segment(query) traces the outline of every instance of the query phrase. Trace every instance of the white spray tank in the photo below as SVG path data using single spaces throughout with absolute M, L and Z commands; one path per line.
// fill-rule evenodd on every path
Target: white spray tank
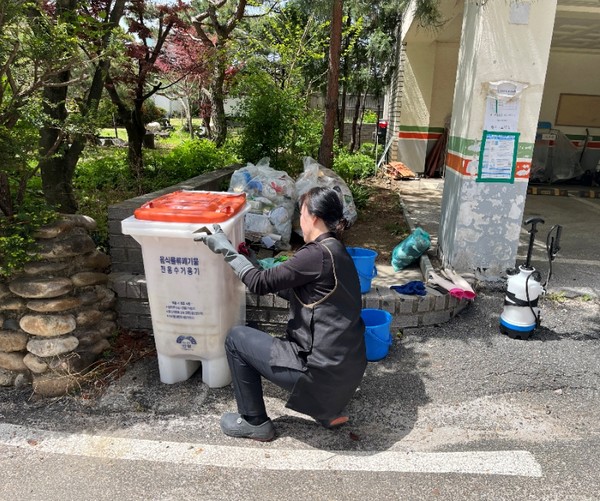
M 551 264 L 558 251 L 562 229 L 561 225 L 555 225 L 548 234 L 546 245 L 548 253 L 550 267 L 546 282 L 542 286 L 541 279 L 541 274 L 531 266 L 531 259 L 535 237 L 537 230 L 537 224 L 543 224 L 544 220 L 538 217 L 534 217 L 525 221 L 525 225 L 531 224 L 528 252 L 525 264 L 520 266 L 518 270 L 509 270 L 509 275 L 504 303 L 504 308 L 500 318 L 500 331 L 514 339 L 528 339 L 531 334 L 540 325 L 541 313 L 538 303 L 539 298 L 546 292 L 545 288 L 551 276 Z

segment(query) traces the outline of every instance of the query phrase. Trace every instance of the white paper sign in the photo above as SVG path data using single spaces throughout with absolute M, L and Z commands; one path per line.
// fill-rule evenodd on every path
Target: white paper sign
M 518 98 L 510 100 L 501 99 L 496 97 L 487 97 L 486 102 L 484 125 L 484 130 L 506 132 L 516 132 L 518 129 L 518 125 L 520 102 Z

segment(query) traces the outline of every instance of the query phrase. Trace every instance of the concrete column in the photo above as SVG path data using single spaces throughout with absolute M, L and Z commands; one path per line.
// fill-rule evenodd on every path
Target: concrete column
M 557 0 L 532 1 L 496 0 L 466 0 L 446 164 L 446 174 L 438 239 L 441 262 L 461 272 L 474 272 L 484 279 L 495 279 L 515 264 L 539 113 L 552 35 Z

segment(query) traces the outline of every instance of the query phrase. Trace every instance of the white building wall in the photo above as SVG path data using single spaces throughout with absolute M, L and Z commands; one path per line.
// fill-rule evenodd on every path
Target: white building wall
M 423 44 L 419 43 L 408 44 L 406 50 L 406 60 L 404 70 L 405 82 L 402 109 L 402 124 L 406 124 L 422 126 L 428 126 L 430 119 L 430 109 L 433 90 L 435 59 L 435 43 Z
M 430 127 L 444 127 L 447 118 L 452 111 L 454 91 L 456 79 L 459 45 L 458 43 L 440 43 L 436 43 L 435 60 L 435 69 L 433 83 L 433 87 L 435 90 L 432 95 L 430 113 Z
M 565 51 L 551 51 L 548 66 L 540 114 L 540 121 L 548 121 L 555 127 L 556 114 L 561 93 L 596 95 L 600 94 L 600 53 L 581 53 Z M 585 127 L 577 127 L 557 126 L 566 134 L 585 134 Z M 590 134 L 600 135 L 600 128 L 590 129 Z

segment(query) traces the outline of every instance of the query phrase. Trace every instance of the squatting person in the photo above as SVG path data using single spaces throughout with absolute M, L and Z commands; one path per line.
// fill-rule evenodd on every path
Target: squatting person
M 305 243 L 292 257 L 276 267 L 263 270 L 257 268 L 234 248 L 220 228 L 210 235 L 200 237 L 213 252 L 221 254 L 250 291 L 257 294 L 277 293 L 291 303 L 286 338 L 279 338 L 247 326 L 235 326 L 228 334 L 225 344 L 238 409 L 238 413 L 225 413 L 221 419 L 221 429 L 226 435 L 268 441 L 275 437 L 275 428 L 267 413 L 263 398 L 262 377 L 291 392 L 286 407 L 310 416 L 328 429 L 343 425 L 349 420 L 345 408 L 359 385 L 367 364 L 364 339 L 364 324 L 361 318 L 361 297 L 359 281 L 355 266 L 340 238 L 346 226 L 340 194 L 332 188 L 314 187 L 300 198 L 300 223 Z

